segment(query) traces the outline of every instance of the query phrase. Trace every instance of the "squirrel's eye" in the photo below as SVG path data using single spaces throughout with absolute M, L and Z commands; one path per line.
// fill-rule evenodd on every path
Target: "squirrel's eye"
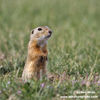
M 41 31 L 43 29 L 39 28 L 38 27 L 38 31 Z
M 32 34 L 35 32 L 32 30 L 31 33 Z

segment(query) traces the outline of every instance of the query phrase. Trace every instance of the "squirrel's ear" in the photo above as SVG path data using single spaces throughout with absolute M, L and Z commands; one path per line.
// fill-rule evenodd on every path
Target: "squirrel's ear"
M 32 29 L 31 34 L 34 34 L 34 30 L 33 31 Z

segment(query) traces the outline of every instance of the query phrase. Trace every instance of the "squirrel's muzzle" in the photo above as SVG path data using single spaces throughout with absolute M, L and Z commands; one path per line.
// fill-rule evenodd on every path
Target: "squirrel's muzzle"
M 51 37 L 52 33 L 52 31 L 50 29 L 49 32 L 47 33 L 49 33 L 48 37 Z

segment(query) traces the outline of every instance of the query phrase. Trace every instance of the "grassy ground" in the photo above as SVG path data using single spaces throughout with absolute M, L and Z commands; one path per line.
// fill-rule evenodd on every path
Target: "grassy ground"
M 39 0 L 15 0 L 17 1 L 11 0 L 0 0 L 0 100 L 5 100 L 9 98 L 15 100 L 50 100 L 48 99 L 56 100 L 60 100 L 60 96 L 71 96 L 69 95 L 76 96 L 98 96 L 98 100 L 100 99 L 100 1 L 98 0 Z M 48 70 L 52 73 L 57 74 L 61 74 L 59 75 L 63 78 L 57 79 L 53 82 L 48 82 L 45 80 L 43 80 L 36 82 L 33 80 L 29 82 L 22 83 L 20 79 L 25 62 L 27 51 L 27 47 L 30 35 L 30 31 L 38 26 L 44 26 L 44 25 L 48 26 L 52 29 L 53 33 L 52 37 L 49 39 L 48 43 L 49 55 Z M 87 93 L 77 93 L 81 91 L 85 92 Z M 88 93 L 89 91 L 95 93 Z

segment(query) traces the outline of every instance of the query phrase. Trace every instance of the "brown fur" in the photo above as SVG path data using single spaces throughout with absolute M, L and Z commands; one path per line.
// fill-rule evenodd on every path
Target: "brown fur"
M 34 31 L 33 29 L 30 37 L 30 40 L 28 46 L 28 52 L 26 61 L 24 69 L 22 75 L 22 79 L 25 80 L 32 79 L 34 78 L 36 80 L 40 79 L 40 74 L 41 74 L 40 72 L 42 71 L 42 75 L 46 75 L 47 70 L 46 66 L 47 62 L 47 59 L 48 53 L 46 40 L 47 41 L 51 35 L 49 32 L 53 33 L 52 32 L 47 26 L 42 26 L 42 27 L 35 28 Z M 45 38 L 43 37 L 44 39 L 41 40 L 41 38 L 44 34 Z M 43 30 L 39 31 L 38 31 L 38 28 L 40 28 Z M 34 35 L 35 34 L 37 35 Z

